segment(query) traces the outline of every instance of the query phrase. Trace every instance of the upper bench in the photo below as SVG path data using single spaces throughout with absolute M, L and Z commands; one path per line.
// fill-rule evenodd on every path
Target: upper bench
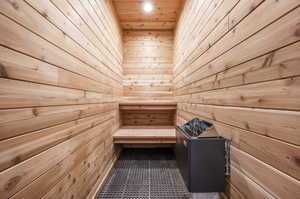
M 119 103 L 119 108 L 121 112 L 121 120 L 123 126 L 113 135 L 114 143 L 131 144 L 169 144 L 176 143 L 175 128 L 174 129 L 175 119 L 175 111 L 177 107 L 177 103 L 173 101 L 123 101 Z
M 173 101 L 123 101 L 119 103 L 119 109 L 122 110 L 176 110 L 177 107 L 177 103 Z

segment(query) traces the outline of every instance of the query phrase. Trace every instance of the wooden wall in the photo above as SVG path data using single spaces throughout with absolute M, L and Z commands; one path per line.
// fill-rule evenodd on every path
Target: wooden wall
M 110 0 L 45 0 L 41 1 L 31 0 L 3 0 L 0 4 L 0 171 L 0 199 L 8 198 L 15 199 L 62 198 L 67 199 L 84 198 L 95 191 L 95 182 L 100 182 L 105 172 L 116 155 L 116 151 L 113 147 L 111 135 L 119 125 L 118 106 L 117 99 L 122 93 L 122 48 L 121 35 Z
M 124 31 L 123 34 L 124 58 L 123 66 L 124 72 L 124 78 L 123 82 L 124 90 L 124 100 L 172 100 L 173 98 L 172 72 L 173 50 L 173 31 Z
M 184 0 L 151 0 L 154 10 L 150 13 L 145 13 L 143 8 L 145 1 L 143 0 L 113 0 L 113 3 L 116 9 L 120 23 L 123 29 L 130 30 L 173 30 L 176 25 L 177 20 L 179 16 L 182 5 Z
M 154 126 L 158 127 L 165 126 L 174 126 L 175 116 L 175 110 L 161 110 L 157 109 L 159 110 L 121 110 L 120 112 L 120 116 L 122 119 L 121 124 L 124 126 Z
M 300 64 L 300 13 L 299 0 L 280 1 L 276 0 L 199 0 L 187 0 L 177 28 L 175 40 L 174 73 L 175 96 L 178 103 L 177 123 L 181 124 L 194 117 L 198 117 L 213 122 L 220 135 L 232 140 L 231 155 L 231 174 L 226 192 L 227 198 L 300 198 Z

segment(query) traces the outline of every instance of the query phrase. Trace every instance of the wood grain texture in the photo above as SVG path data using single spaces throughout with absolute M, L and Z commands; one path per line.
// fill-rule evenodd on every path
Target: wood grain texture
M 122 109 L 120 113 L 121 115 L 122 125 L 127 126 L 172 126 L 174 125 L 176 109 L 174 110 L 174 106 L 171 107 L 171 109 L 167 107 L 167 109 L 162 106 L 158 106 L 152 107 L 147 106 L 141 110 L 140 106 L 137 110 L 135 107 L 126 109 Z
M 172 30 L 176 25 L 177 20 L 184 2 L 183 0 L 154 0 L 150 1 L 153 5 L 154 10 L 150 13 L 145 13 L 143 9 L 144 1 L 138 0 L 113 0 L 114 5 L 120 21 L 122 28 L 126 30 L 130 29 L 131 30 L 144 30 L 142 29 L 151 30 Z
M 218 133 L 231 141 L 231 176 L 227 179 L 228 185 L 222 198 L 299 198 L 300 194 L 300 66 L 300 0 L 153 0 L 154 12 L 146 15 L 142 10 L 143 1 L 137 0 L 3 0 L 0 5 L 0 199 L 25 199 L 39 198 L 48 199 L 75 199 L 92 198 L 120 151 L 113 143 L 121 143 L 131 147 L 146 144 L 150 147 L 175 144 L 174 121 L 178 126 L 195 117 L 214 123 Z M 117 134 L 113 135 L 120 125 L 125 125 Z
M 174 138 L 175 140 L 175 130 L 174 128 L 166 129 L 137 129 L 139 128 L 135 129 L 121 128 L 115 132 L 113 136 L 114 139 L 121 138 L 137 138 L 135 137 L 144 138 Z
M 172 128 L 161 128 L 163 129 L 157 128 L 153 129 L 135 128 L 132 129 L 128 128 L 122 128 L 116 131 L 113 136 L 114 142 L 114 143 L 125 144 L 172 144 L 176 143 L 176 138 L 175 131 L 174 127 Z
M 105 173 L 119 150 L 113 146 L 112 134 L 120 126 L 118 101 L 122 93 L 123 71 L 122 67 L 123 57 L 121 31 L 111 1 L 89 0 L 85 1 L 71 0 L 20 1 L 16 0 L 6 0 L 0 3 L 0 144 L 0 198 L 23 199 L 41 198 L 54 199 L 64 198 L 81 199 L 96 193 L 94 187 L 97 181 L 103 180 Z
M 173 48 L 173 40 L 174 36 L 172 31 L 130 31 L 128 30 L 123 32 L 124 60 L 123 65 L 124 69 L 123 90 L 123 94 L 122 101 L 120 105 L 122 125 L 129 126 L 170 126 L 174 125 L 175 118 L 176 102 L 174 105 L 173 90 L 173 86 L 172 82 L 173 78 L 172 64 Z
M 299 1 L 251 0 L 229 1 L 215 0 L 205 1 L 187 0 L 177 26 L 174 47 L 174 95 L 177 102 L 177 124 L 182 124 L 195 117 L 197 117 L 213 122 L 219 134 L 232 141 L 231 154 L 231 174 L 224 197 L 231 198 L 299 198 L 300 193 L 299 158 L 300 151 L 299 132 L 300 128 L 299 107 L 300 86 L 298 82 L 300 77 L 299 64 L 299 15 Z
M 169 31 L 124 31 L 123 35 L 124 39 L 124 81 L 123 79 L 124 91 L 123 96 L 133 100 L 139 97 L 145 97 L 149 100 L 167 100 L 165 99 L 173 100 L 173 89 L 172 82 L 173 76 L 172 67 L 173 45 L 173 32 Z

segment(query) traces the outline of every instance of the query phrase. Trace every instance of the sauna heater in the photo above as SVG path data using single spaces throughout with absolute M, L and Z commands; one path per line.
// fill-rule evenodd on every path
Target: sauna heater
M 201 120 L 195 119 L 184 125 L 176 127 L 176 145 L 175 149 L 176 159 L 180 172 L 189 191 L 193 193 L 208 192 L 221 192 L 225 191 L 225 181 L 226 165 L 225 138 L 218 136 L 213 136 L 209 131 L 213 129 L 213 124 L 207 122 L 200 124 L 200 131 L 198 127 L 198 132 L 195 132 L 195 127 L 199 126 L 199 122 L 204 122 Z M 194 125 L 192 127 L 186 125 Z M 206 130 L 209 133 L 205 133 Z

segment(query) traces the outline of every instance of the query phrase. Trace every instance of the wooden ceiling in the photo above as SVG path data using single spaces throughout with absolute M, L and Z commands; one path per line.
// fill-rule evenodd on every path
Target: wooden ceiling
M 127 29 L 144 30 L 146 29 L 151 30 L 167 30 L 174 29 L 182 7 L 185 0 L 113 0 L 113 2 L 120 20 L 120 23 L 123 29 Z M 144 2 L 150 2 L 154 5 L 154 10 L 150 13 L 145 13 L 143 9 Z

